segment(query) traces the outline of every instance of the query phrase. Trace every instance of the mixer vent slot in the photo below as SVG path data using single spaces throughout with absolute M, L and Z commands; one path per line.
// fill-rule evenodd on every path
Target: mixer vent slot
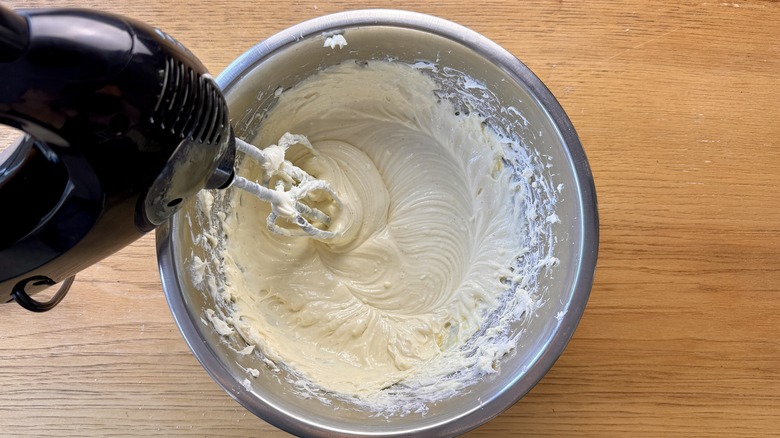
M 223 130 L 228 121 L 228 114 L 223 96 L 213 81 L 198 73 L 188 66 L 172 58 L 167 58 L 162 80 L 162 89 L 153 113 L 151 122 L 164 130 L 182 139 L 189 137 L 198 142 L 214 144 L 220 142 Z

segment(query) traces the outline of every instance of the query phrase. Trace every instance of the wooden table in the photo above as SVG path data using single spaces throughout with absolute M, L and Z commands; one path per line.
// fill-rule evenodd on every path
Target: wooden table
M 601 250 L 595 283 L 585 315 L 565 353 L 546 377 L 527 397 L 471 436 L 631 436 L 692 435 L 762 436 L 780 433 L 780 157 L 780 3 L 767 1 L 679 2 L 462 0 L 381 2 L 285 0 L 271 2 L 155 0 L 5 0 L 12 7 L 76 6 L 105 9 L 152 23 L 179 38 L 216 74 L 250 46 L 301 20 L 346 9 L 387 6 L 430 13 L 464 24 L 498 42 L 526 63 L 557 96 L 579 132 L 596 178 L 601 218 Z M 97 435 L 285 436 L 242 408 L 212 382 L 189 351 L 168 310 L 157 273 L 152 234 L 79 275 L 69 296 L 52 312 L 38 316 L 11 304 L 0 307 L 0 435 L 73 436 Z

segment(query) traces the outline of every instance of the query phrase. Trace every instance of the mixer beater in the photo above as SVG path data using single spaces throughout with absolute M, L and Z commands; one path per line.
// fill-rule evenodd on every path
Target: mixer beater
M 286 133 L 277 144 L 261 149 L 236 137 L 236 149 L 247 156 L 257 161 L 264 170 L 261 183 L 254 182 L 244 177 L 236 175 L 232 185 L 246 191 L 271 204 L 272 210 L 266 221 L 268 229 L 276 234 L 287 236 L 309 236 L 321 240 L 336 237 L 338 233 L 322 229 L 331 224 L 331 218 L 319 209 L 304 204 L 315 193 L 327 194 L 338 208 L 343 208 L 343 203 L 327 182 L 314 177 L 284 158 L 284 153 L 289 147 L 297 144 L 305 147 L 315 155 L 316 151 L 305 136 Z M 276 222 L 280 217 L 298 226 L 301 230 L 293 230 L 279 226 Z M 275 178 L 276 181 L 272 190 L 269 186 Z

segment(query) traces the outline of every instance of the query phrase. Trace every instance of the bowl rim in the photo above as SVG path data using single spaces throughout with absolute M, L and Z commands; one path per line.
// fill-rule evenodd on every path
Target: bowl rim
M 410 11 L 386 9 L 365 9 L 341 12 L 322 16 L 294 25 L 255 45 L 232 62 L 216 79 L 221 89 L 226 91 L 239 80 L 245 71 L 279 50 L 304 38 L 359 26 L 384 26 L 416 29 L 453 40 L 481 54 L 488 61 L 500 68 L 517 82 L 525 86 L 559 131 L 573 170 L 580 207 L 580 230 L 582 237 L 578 253 L 579 259 L 570 300 L 552 335 L 545 343 L 545 348 L 527 370 L 508 385 L 512 390 L 505 390 L 480 406 L 438 423 L 426 427 L 381 434 L 386 436 L 417 436 L 422 433 L 449 436 L 465 433 L 489 421 L 513 405 L 532 389 L 552 367 L 567 346 L 582 316 L 592 288 L 598 254 L 599 234 L 597 201 L 594 181 L 584 150 L 570 120 L 557 100 L 537 76 L 511 53 L 481 34 L 445 19 Z M 367 431 L 338 430 L 312 422 L 283 410 L 269 401 L 245 389 L 242 384 L 219 360 L 216 353 L 201 335 L 196 323 L 199 319 L 188 310 L 179 280 L 181 267 L 176 264 L 173 219 L 157 228 L 156 239 L 159 270 L 165 295 L 174 320 L 191 350 L 208 374 L 235 400 L 258 417 L 285 431 L 301 436 L 376 436 L 380 434 Z

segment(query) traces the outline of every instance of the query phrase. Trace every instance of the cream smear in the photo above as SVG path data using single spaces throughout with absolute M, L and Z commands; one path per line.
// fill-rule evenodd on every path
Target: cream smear
M 319 72 L 280 95 L 251 143 L 261 146 L 275 145 L 291 133 L 305 137 L 314 148 L 290 145 L 284 158 L 320 180 L 326 180 L 344 203 L 340 209 L 326 202 L 310 201 L 334 218 L 329 230 L 340 232 L 337 238 L 324 240 L 276 235 L 264 225 L 271 207 L 243 190 L 227 191 L 213 233 L 221 243 L 210 246 L 221 263 L 215 275 L 203 275 L 203 260 L 194 259 L 192 273 L 226 304 L 216 312 L 210 311 L 207 319 L 226 337 L 234 329 L 259 358 L 257 367 L 284 367 L 294 373 L 300 391 L 333 393 L 381 411 L 401 403 L 419 402 L 414 409 L 458 391 L 483 375 L 497 372 L 499 359 L 515 347 L 518 334 L 508 328 L 540 304 L 528 291 L 527 274 L 554 266 L 556 259 L 530 260 L 528 244 L 540 241 L 533 224 L 550 225 L 543 218 L 528 218 L 537 207 L 529 190 L 534 171 L 518 179 L 517 158 L 507 158 L 507 140 L 493 131 L 476 112 L 467 114 L 456 111 L 450 102 L 437 96 L 437 84 L 420 70 L 398 62 L 374 61 L 367 63 L 346 62 Z M 250 160 L 242 160 L 238 172 L 249 180 L 262 181 L 263 168 Z M 213 194 L 201 193 L 198 205 L 211 209 Z M 521 268 L 525 256 L 533 266 Z

